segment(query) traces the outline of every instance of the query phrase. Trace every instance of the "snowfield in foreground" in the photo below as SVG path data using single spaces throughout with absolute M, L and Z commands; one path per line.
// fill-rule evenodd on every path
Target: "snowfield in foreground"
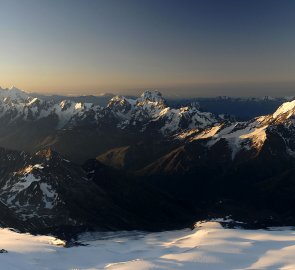
M 185 230 L 154 233 L 127 232 L 113 233 L 89 233 L 81 235 L 79 241 L 88 246 L 80 246 L 69 248 L 64 248 L 61 241 L 48 236 L 34 236 L 27 234 L 21 234 L 5 229 L 0 229 L 0 249 L 5 249 L 9 252 L 0 254 L 0 269 L 10 270 L 23 269 L 29 270 L 54 269 L 106 269 L 110 270 L 119 269 L 137 270 L 156 269 L 181 269 L 220 270 L 272 269 L 295 270 L 295 231 L 289 228 L 266 230 L 223 229 L 218 222 L 207 222 L 198 225 L 195 230 Z

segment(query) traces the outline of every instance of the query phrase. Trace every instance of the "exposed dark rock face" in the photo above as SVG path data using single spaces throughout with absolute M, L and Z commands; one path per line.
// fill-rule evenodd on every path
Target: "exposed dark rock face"
M 129 230 L 133 229 L 152 230 L 181 227 L 184 223 L 188 225 L 192 223 L 193 210 L 186 207 L 170 196 L 118 171 L 109 168 L 95 160 L 90 160 L 82 167 L 71 162 L 50 149 L 38 152 L 35 155 L 0 149 L 1 169 L 0 197 L 1 201 L 0 206 L 0 226 L 12 227 L 22 231 L 39 232 L 58 232 L 62 229 L 72 231 L 89 229 L 112 230 L 124 229 Z
M 124 168 L 160 190 L 164 190 L 173 197 L 191 204 L 204 218 L 220 216 L 232 216 L 255 226 L 280 225 L 295 225 L 295 217 L 293 210 L 294 199 L 291 194 L 292 186 L 292 176 L 295 166 L 295 157 L 294 153 L 295 145 L 295 130 L 294 125 L 295 101 L 282 105 L 274 114 L 260 117 L 247 122 L 231 123 L 222 123 L 201 131 L 188 131 L 177 136 L 181 143 L 175 145 L 171 148 L 167 148 L 157 155 L 151 156 L 149 152 L 140 151 L 136 152 L 130 146 L 120 150 L 115 149 L 97 157 L 101 162 L 116 167 Z M 145 157 L 150 157 L 149 162 L 145 162 L 141 169 L 128 165 L 129 160 L 138 160 L 143 152 Z
M 170 108 L 159 92 L 146 91 L 138 100 L 114 96 L 105 108 L 96 105 L 71 101 L 54 102 L 36 99 L 17 89 L 0 91 L 0 144 L 17 150 L 0 149 L 0 225 L 33 232 L 75 232 L 86 229 L 117 230 L 127 229 L 152 230 L 172 229 L 187 226 L 200 219 L 229 216 L 245 222 L 250 226 L 295 225 L 294 171 L 295 167 L 295 101 L 284 103 L 275 113 L 243 122 L 238 122 L 202 112 L 195 106 Z

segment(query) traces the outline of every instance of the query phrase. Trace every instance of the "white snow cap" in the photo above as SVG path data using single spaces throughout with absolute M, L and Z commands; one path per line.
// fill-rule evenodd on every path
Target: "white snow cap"
M 10 98 L 12 100 L 25 100 L 29 97 L 28 93 L 27 93 L 24 91 L 15 87 L 16 86 L 13 86 L 7 89 L 4 89 L 0 87 L 0 96 L 3 98 Z
M 279 116 L 288 112 L 289 112 L 289 115 L 286 117 L 288 118 L 294 114 L 295 112 L 295 100 L 288 102 L 282 104 L 276 111 L 273 115 L 273 118 L 277 118 Z

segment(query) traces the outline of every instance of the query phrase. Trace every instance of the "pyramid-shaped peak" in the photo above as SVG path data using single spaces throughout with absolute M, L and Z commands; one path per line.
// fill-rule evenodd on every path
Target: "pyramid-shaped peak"
M 157 102 L 161 103 L 165 102 L 165 101 L 161 93 L 157 90 L 147 90 L 141 95 L 140 99 L 143 100 L 145 100 L 153 102 Z
M 14 86 L 10 86 L 12 87 L 8 88 L 9 91 L 17 91 L 24 92 L 24 91 Z
M 29 94 L 25 91 L 14 86 L 13 86 L 9 88 L 8 87 L 8 92 L 12 93 L 10 92 L 12 92 L 20 94 L 28 95 Z
M 12 86 L 12 87 L 4 89 L 2 88 L 0 88 L 0 97 L 5 98 L 10 98 L 12 100 L 25 100 L 30 96 L 26 92 L 14 86 Z

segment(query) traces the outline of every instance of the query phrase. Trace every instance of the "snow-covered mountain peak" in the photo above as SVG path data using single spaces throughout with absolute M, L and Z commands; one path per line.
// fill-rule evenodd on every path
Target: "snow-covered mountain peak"
M 166 102 L 162 95 L 159 91 L 155 90 L 148 90 L 143 93 L 142 93 L 140 97 L 136 99 L 127 98 L 119 95 L 112 98 L 109 102 L 107 106 L 108 107 L 113 109 L 114 108 L 118 110 L 125 110 L 127 106 L 129 110 L 131 106 L 132 107 L 142 107 L 146 105 L 152 105 L 153 107 L 158 106 L 165 107 Z
M 107 106 L 107 108 L 111 110 L 114 113 L 118 115 L 116 116 L 121 116 L 121 117 L 127 114 L 133 109 L 135 108 L 136 100 L 125 98 L 127 97 L 121 96 L 114 96 L 109 102 Z
M 8 91 L 13 91 L 26 92 L 14 86 L 12 86 L 8 88 Z
M 20 101 L 22 102 L 28 99 L 29 97 L 28 93 L 27 93 L 24 91 L 13 86 L 10 88 L 6 89 L 0 88 L 0 98 L 4 100 L 4 99 L 8 99 L 14 101 Z
M 286 117 L 286 118 L 290 118 L 291 116 L 295 114 L 295 100 L 292 101 L 283 103 L 275 112 L 273 115 L 273 118 L 277 118 L 283 115 L 287 116 Z
M 285 144 L 286 150 L 289 155 L 294 155 L 294 148 L 293 144 L 294 142 L 292 132 L 294 129 L 294 125 L 289 125 L 293 120 L 295 113 L 295 100 L 288 102 L 286 102 L 279 107 L 272 115 L 266 115 L 258 117 L 246 122 L 229 122 L 225 124 L 209 125 L 207 129 L 203 130 L 199 130 L 191 129 L 187 131 L 179 133 L 177 136 L 180 140 L 203 141 L 209 148 L 216 144 L 225 141 L 231 150 L 233 159 L 238 155 L 236 154 L 249 151 L 256 155 L 264 147 L 266 140 L 274 134 L 280 134 L 281 138 L 286 138 L 283 143 Z M 197 127 L 201 126 L 194 125 Z
M 7 90 L 7 91 L 10 96 L 15 96 L 13 95 L 20 97 L 25 98 L 29 97 L 29 94 L 25 91 L 18 88 L 14 86 L 13 86 L 8 89 Z
M 133 105 L 135 105 L 136 101 L 136 100 L 125 98 L 127 97 L 121 96 L 116 96 L 112 98 L 109 102 L 107 106 L 107 107 L 111 108 L 122 107 Z
M 118 127 L 124 129 L 128 126 L 131 128 L 135 127 L 143 131 L 147 130 L 149 126 L 151 127 L 157 125 L 160 132 L 165 135 L 170 135 L 174 132 L 189 128 L 205 128 L 217 122 L 217 118 L 212 114 L 199 111 L 195 103 L 190 106 L 182 107 L 177 109 L 167 106 L 166 102 L 161 93 L 156 90 L 152 91 L 148 90 L 143 93 L 138 99 L 131 99 L 121 96 L 113 97 L 108 104 L 107 108 L 112 115 L 116 118 Z
M 148 90 L 143 93 L 142 94 L 138 100 L 138 102 L 151 102 L 161 104 L 165 104 L 165 100 L 162 95 L 158 90 Z

